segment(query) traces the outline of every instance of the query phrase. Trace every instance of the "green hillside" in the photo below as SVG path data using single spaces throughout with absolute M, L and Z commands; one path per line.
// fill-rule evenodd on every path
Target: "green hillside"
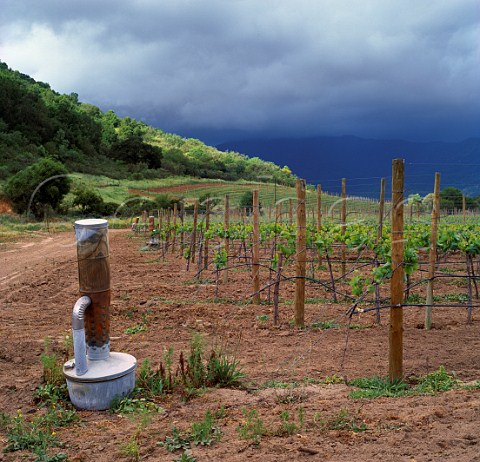
M 238 180 L 274 182 L 290 186 L 296 180 L 288 168 L 281 168 L 272 163 L 231 152 L 222 152 L 195 139 L 186 139 L 174 134 L 170 134 L 129 117 L 120 118 L 112 111 L 102 112 L 98 107 L 80 102 L 76 93 L 68 95 L 56 93 L 47 83 L 38 82 L 26 75 L 8 68 L 7 64 L 0 61 L 0 151 L 1 155 L 0 174 L 0 183 L 4 183 L 9 178 L 42 158 L 50 158 L 63 164 L 69 171 L 97 175 L 107 175 L 112 178 L 136 180 L 166 178 L 172 176 L 186 176 L 234 181 Z

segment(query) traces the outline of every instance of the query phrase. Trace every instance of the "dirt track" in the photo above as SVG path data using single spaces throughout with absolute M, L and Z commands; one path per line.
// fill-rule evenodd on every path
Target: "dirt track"
M 387 374 L 388 333 L 386 312 L 381 326 L 373 326 L 373 318 L 366 315 L 353 321 L 367 328 L 351 330 L 342 328 L 344 306 L 327 303 L 306 305 L 307 323 L 330 319 L 337 319 L 341 327 L 325 331 L 313 330 L 297 331 L 288 326 L 294 310 L 290 303 L 281 306 L 281 327 L 271 326 L 271 309 L 267 306 L 256 307 L 243 303 L 250 289 L 250 276 L 244 269 L 231 271 L 229 285 L 220 287 L 220 296 L 231 301 L 227 303 L 207 303 L 214 295 L 214 283 L 194 284 L 194 271 L 186 272 L 183 259 L 170 255 L 164 262 L 157 252 L 140 252 L 144 238 L 129 238 L 126 231 L 110 231 L 113 302 L 111 308 L 112 350 L 132 353 L 140 362 L 147 357 L 157 366 L 166 348 L 173 346 L 176 354 L 187 350 L 193 331 L 201 332 L 207 340 L 240 338 L 238 355 L 247 377 L 246 390 L 214 389 L 186 403 L 176 396 L 161 403 L 167 412 L 155 416 L 140 437 L 142 460 L 170 461 L 177 457 L 155 444 L 171 432 L 172 424 L 185 430 L 195 421 L 201 420 L 206 410 L 215 411 L 224 405 L 226 415 L 220 421 L 222 440 L 209 447 L 194 447 L 192 451 L 198 461 L 234 461 L 261 460 L 265 462 L 301 460 L 350 461 L 480 461 L 480 390 L 459 389 L 435 396 L 354 400 L 348 397 L 352 389 L 343 384 L 315 385 L 283 390 L 265 384 L 301 382 L 305 376 L 318 381 L 335 374 L 347 378 Z M 70 329 L 71 311 L 78 289 L 73 233 L 62 233 L 4 246 L 0 254 L 0 339 L 0 409 L 11 415 L 21 408 L 25 416 L 38 412 L 32 401 L 32 392 L 41 382 L 40 356 L 45 336 L 50 336 L 59 350 L 64 336 Z M 480 322 L 477 314 L 472 325 L 466 325 L 464 309 L 444 310 L 434 313 L 435 328 L 429 333 L 417 327 L 423 322 L 423 312 L 410 310 L 405 313 L 405 375 L 423 375 L 443 365 L 465 382 L 480 379 Z M 119 448 L 135 431 L 135 421 L 103 412 L 79 412 L 84 425 L 57 431 L 71 459 L 98 462 L 126 459 L 119 455 Z M 258 449 L 240 438 L 236 428 L 243 420 L 243 408 L 256 409 L 270 430 L 279 426 L 279 412 L 286 411 L 296 416 L 300 406 L 305 411 L 305 427 L 290 436 L 264 436 Z M 332 421 L 343 411 L 367 428 L 364 432 L 320 428 L 319 420 Z M 133 335 L 124 334 L 125 328 L 148 318 L 148 331 Z M 0 460 L 20 460 L 20 453 L 0 454 Z M 285 287 L 280 295 L 289 301 L 294 287 Z M 267 322 L 257 320 L 260 314 L 269 315 Z M 348 333 L 348 347 L 343 357 Z

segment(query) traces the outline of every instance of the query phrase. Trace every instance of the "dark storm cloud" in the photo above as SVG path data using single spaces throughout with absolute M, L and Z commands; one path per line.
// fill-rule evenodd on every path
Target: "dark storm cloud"
M 211 1 L 37 1 L 5 1 L 1 38 L 1 57 L 11 66 L 49 83 L 60 92 L 78 92 L 81 99 L 153 123 L 166 130 L 184 133 L 218 133 L 224 130 L 274 135 L 350 134 L 378 137 L 384 136 L 423 139 L 453 139 L 480 135 L 478 125 L 480 115 L 479 10 L 475 0 L 426 2 L 418 0 L 312 1 L 259 1 L 253 0 Z

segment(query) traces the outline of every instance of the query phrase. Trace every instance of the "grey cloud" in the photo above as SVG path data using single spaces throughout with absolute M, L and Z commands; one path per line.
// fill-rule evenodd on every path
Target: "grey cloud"
M 61 92 L 77 91 L 82 100 L 154 123 L 170 131 L 217 132 L 221 130 L 290 135 L 343 134 L 378 137 L 386 135 L 430 139 L 455 139 L 468 136 L 479 136 L 480 88 L 478 8 L 474 0 L 429 2 L 416 0 L 366 0 L 360 3 L 343 0 L 258 1 L 254 0 L 210 1 L 183 0 L 167 1 L 142 0 L 132 1 L 7 1 L 2 28 L 2 58 L 11 66 L 49 83 Z

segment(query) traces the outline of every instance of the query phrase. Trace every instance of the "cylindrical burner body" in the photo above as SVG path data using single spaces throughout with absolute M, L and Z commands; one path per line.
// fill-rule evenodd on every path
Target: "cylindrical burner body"
M 110 351 L 110 300 L 111 296 L 108 231 L 108 221 L 101 219 L 88 219 L 75 221 L 75 233 L 76 237 L 80 294 L 89 296 L 91 300 L 91 306 L 85 311 L 85 331 L 87 347 L 87 353 L 90 360 L 105 359 L 109 357 Z

